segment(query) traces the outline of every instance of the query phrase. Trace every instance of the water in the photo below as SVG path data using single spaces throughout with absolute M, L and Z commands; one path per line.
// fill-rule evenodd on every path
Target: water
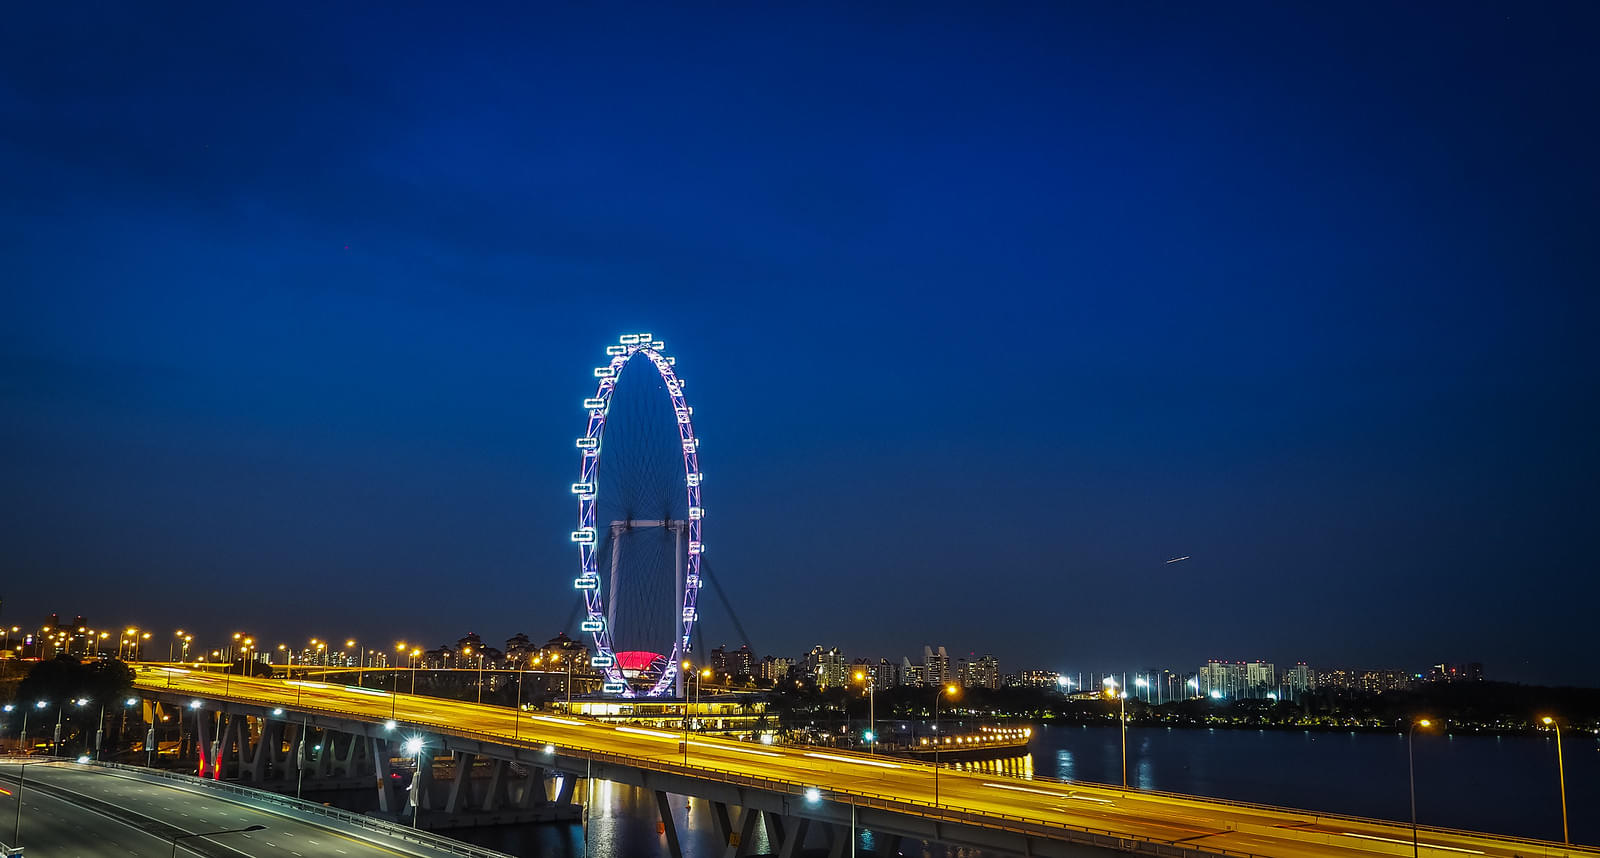
M 1132 728 L 1128 730 L 1129 786 L 1407 822 L 1410 818 L 1405 734 Z M 1554 739 L 1541 737 L 1419 734 L 1415 741 L 1417 810 L 1419 823 L 1559 841 L 1561 824 Z M 1069 779 L 1110 784 L 1122 781 L 1119 731 L 1100 727 L 1045 727 L 1036 729 L 1030 756 L 958 766 L 1025 777 Z M 594 786 L 588 856 L 666 857 L 653 793 L 598 781 Z M 1600 744 L 1593 735 L 1569 734 L 1564 737 L 1570 831 L 1575 843 L 1600 844 Z M 544 825 L 456 832 L 452 835 L 520 856 L 585 856 L 582 832 L 578 825 Z M 715 855 L 722 851 L 707 801 L 671 798 L 686 856 Z M 945 852 L 905 841 L 904 854 L 940 856 Z M 863 835 L 862 850 L 871 849 L 870 835 Z M 762 839 L 756 848 L 771 850 Z

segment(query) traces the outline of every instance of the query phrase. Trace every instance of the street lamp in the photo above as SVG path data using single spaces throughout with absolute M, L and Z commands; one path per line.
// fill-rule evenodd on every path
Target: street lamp
M 1407 734 L 1408 768 L 1410 791 L 1411 823 L 1413 838 L 1413 857 L 1417 858 L 1418 853 L 1417 820 L 1415 790 L 1413 741 L 1414 733 L 1418 727 L 1427 728 L 1432 726 L 1430 720 L 1424 718 L 1416 721 L 1412 724 Z
M 61 756 L 63 739 L 62 735 L 63 731 L 63 719 L 64 709 L 67 701 L 63 701 L 58 708 L 58 720 L 55 730 L 54 736 L 55 752 L 56 756 Z M 86 698 L 80 698 L 72 702 L 75 706 L 80 708 L 86 705 L 90 701 Z
M 566 677 L 564 687 L 566 695 L 566 703 L 567 713 L 570 714 L 571 710 L 571 698 L 572 666 L 574 659 L 569 658 L 565 659 L 566 671 Z M 562 661 L 562 653 L 555 653 L 551 655 L 551 661 Z
M 947 695 L 953 699 L 960 690 L 955 684 L 941 685 L 935 696 L 934 717 L 933 727 L 935 750 L 934 780 L 935 792 L 935 806 L 939 805 L 939 771 L 940 765 L 939 758 L 940 754 L 941 738 L 938 734 L 939 706 L 942 697 Z
M 360 661 L 358 664 L 358 687 L 364 687 L 364 669 L 366 662 L 366 649 L 363 645 L 360 649 Z M 346 647 L 351 648 L 357 648 L 357 640 L 346 640 Z
M 399 676 L 398 669 L 398 663 L 400 658 L 405 655 L 408 645 L 403 641 L 398 641 L 395 646 L 396 658 L 395 668 L 391 673 L 392 678 L 391 691 L 397 692 Z
M 26 740 L 26 730 L 28 717 L 30 713 L 27 707 L 24 707 L 21 728 L 19 735 L 19 742 L 25 755 L 31 754 L 31 749 L 27 747 Z M 49 702 L 41 700 L 36 702 L 33 708 L 38 709 L 45 709 Z M 15 707 L 11 704 L 6 704 L 3 711 L 11 712 Z
M 402 750 L 405 755 L 415 758 L 415 772 L 411 786 L 411 803 L 414 809 L 413 822 L 413 827 L 418 829 L 421 805 L 421 794 L 422 756 L 426 745 L 420 736 L 413 736 L 405 740 L 402 746 Z
M 867 682 L 867 675 L 865 671 L 859 670 L 854 673 L 855 682 L 865 682 L 869 697 L 869 726 L 866 736 L 869 746 L 869 755 L 875 755 L 875 680 Z
M 253 832 L 267 829 L 264 825 L 256 824 L 244 828 L 205 832 L 200 832 L 176 835 L 171 838 L 172 847 L 170 855 L 175 857 L 179 840 L 197 837 L 210 837 L 227 834 Z
M 316 652 L 314 659 L 321 662 L 324 669 L 322 677 L 325 682 L 328 677 L 328 666 L 326 655 L 327 643 L 313 637 L 310 641 L 310 645 L 315 648 Z M 307 673 L 309 679 L 309 671 Z
M 1570 844 L 1568 829 L 1567 808 L 1565 798 L 1564 771 L 1564 761 L 1561 742 L 1561 732 L 1559 724 L 1555 719 L 1549 716 L 1540 718 L 1543 724 L 1554 728 L 1556 733 L 1558 757 L 1558 774 L 1562 816 L 1563 842 Z
M 694 695 L 695 705 L 698 706 L 699 698 L 699 691 L 703 678 L 709 678 L 712 672 L 709 667 L 696 672 L 689 672 L 689 678 L 693 682 L 695 691 Z M 690 710 L 689 701 L 686 695 L 685 703 L 684 726 L 684 739 L 682 747 L 684 765 L 687 763 L 688 738 L 690 722 Z M 681 670 L 689 671 L 692 667 L 691 663 L 686 660 L 680 663 Z M 569 715 L 570 713 L 570 700 L 569 702 Z
M 411 688 L 410 693 L 415 695 L 415 690 L 417 671 L 415 661 L 423 652 L 418 648 L 413 648 L 409 655 L 409 660 L 411 671 Z
M 1119 721 L 1121 737 L 1122 775 L 1122 784 L 1125 790 L 1128 784 L 1127 777 L 1126 733 L 1125 702 L 1126 694 L 1118 689 L 1117 681 L 1112 677 L 1106 677 L 1103 681 L 1107 698 L 1114 697 L 1119 701 Z

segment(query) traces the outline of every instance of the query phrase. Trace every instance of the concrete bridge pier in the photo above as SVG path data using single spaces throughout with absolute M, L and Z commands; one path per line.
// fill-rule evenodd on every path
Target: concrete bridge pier
M 442 802 L 435 803 L 431 780 L 431 766 L 424 766 L 419 774 L 423 779 L 423 807 L 433 812 L 422 817 L 422 828 L 443 829 L 549 821 L 573 821 L 579 819 L 582 810 L 571 802 L 577 778 L 563 774 L 555 800 L 551 799 L 546 785 L 547 769 L 468 751 L 453 751 L 451 757 L 452 773 Z

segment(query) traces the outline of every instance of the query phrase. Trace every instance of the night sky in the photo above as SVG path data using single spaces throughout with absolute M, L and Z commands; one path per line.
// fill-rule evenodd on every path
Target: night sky
M 391 9 L 373 4 L 21 4 L 10 9 L 0 48 L 0 588 L 8 626 L 57 611 L 99 623 L 255 634 L 270 642 L 353 637 L 376 643 L 554 635 L 571 613 L 580 405 L 617 334 L 649 330 L 676 356 L 703 443 L 708 554 L 762 655 L 839 645 L 849 657 L 994 652 L 1006 670 L 1191 668 L 1207 657 L 1418 669 L 1437 661 L 1483 661 L 1491 678 L 1600 685 L 1594 654 L 1600 422 L 1600 159 L 1595 4 L 1413 3 L 802 5 L 556 4 Z M 714 610 L 706 643 L 740 643 Z

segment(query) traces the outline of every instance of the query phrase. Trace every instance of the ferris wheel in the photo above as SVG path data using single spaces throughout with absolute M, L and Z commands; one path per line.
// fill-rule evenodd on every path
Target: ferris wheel
M 701 578 L 703 508 L 697 438 L 673 357 L 663 354 L 664 344 L 649 333 L 625 334 L 605 350 L 610 361 L 593 371 L 598 383 L 595 395 L 582 401 L 588 416 L 587 432 L 575 442 L 581 454 L 580 478 L 570 489 L 578 498 L 579 523 L 570 538 L 579 548 L 580 574 L 573 585 L 583 596 L 586 615 L 579 628 L 593 637 L 591 665 L 604 676 L 603 691 L 625 697 L 683 694 L 680 661 L 688 652 Z

